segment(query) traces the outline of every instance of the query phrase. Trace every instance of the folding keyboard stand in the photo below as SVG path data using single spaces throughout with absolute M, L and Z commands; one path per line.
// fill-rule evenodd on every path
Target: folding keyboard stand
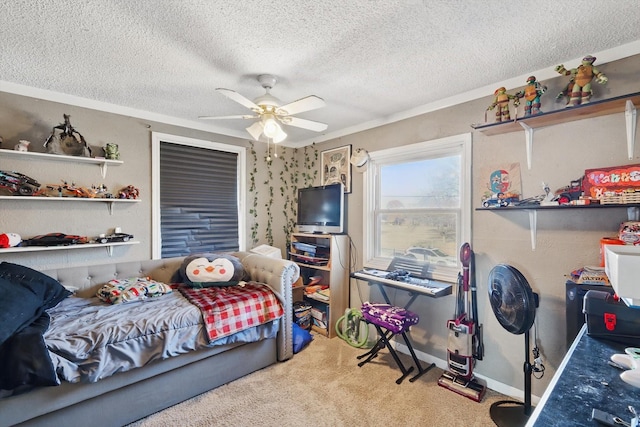
M 413 365 L 406 368 L 398 356 L 395 350 L 391 345 L 390 340 L 395 334 L 387 330 L 386 331 L 379 325 L 372 323 L 375 327 L 380 337 L 378 341 L 370 351 L 356 358 L 360 359 L 368 355 L 368 357 L 357 365 L 360 367 L 374 359 L 382 348 L 387 347 L 391 355 L 402 372 L 402 376 L 396 380 L 397 385 L 401 383 L 414 369 Z M 406 341 L 406 336 L 404 330 L 401 333 Z M 413 381 L 415 377 L 409 380 Z
M 396 335 L 391 331 L 384 329 L 379 325 L 371 322 L 376 329 L 380 337 L 371 350 L 357 357 L 358 360 L 367 358 L 357 364 L 360 367 L 369 362 L 377 356 L 379 351 L 386 347 L 401 371 L 403 375 L 395 381 L 400 385 L 404 379 L 413 371 L 413 366 L 406 368 L 400 359 L 397 353 L 391 344 L 390 340 Z M 408 380 L 413 383 L 424 374 L 434 367 L 436 363 L 431 363 L 428 367 L 423 368 L 421 362 L 417 357 L 409 339 L 406 333 L 406 328 L 400 332 L 405 343 L 419 372 Z M 384 284 L 380 282 L 372 281 L 377 284 L 386 303 L 392 305 L 384 289 Z M 411 296 L 404 308 L 408 310 L 411 305 L 419 295 L 418 293 L 409 292 Z

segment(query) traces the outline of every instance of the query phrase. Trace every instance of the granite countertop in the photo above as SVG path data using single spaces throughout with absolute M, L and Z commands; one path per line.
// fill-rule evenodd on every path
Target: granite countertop
M 635 406 L 636 410 L 640 410 L 640 389 L 623 382 L 619 376 L 622 371 L 609 365 L 610 356 L 616 353 L 623 353 L 627 345 L 588 336 L 584 325 L 562 363 L 560 367 L 526 426 L 537 427 L 566 426 L 599 426 L 600 424 L 591 419 L 592 409 L 595 408 L 620 417 L 629 423 L 631 415 L 628 409 L 629 404 Z

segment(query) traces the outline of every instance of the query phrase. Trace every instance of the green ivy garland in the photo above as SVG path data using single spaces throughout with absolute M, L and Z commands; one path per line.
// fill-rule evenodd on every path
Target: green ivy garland
M 298 148 L 290 150 L 282 148 L 280 154 L 272 157 L 269 149 L 264 156 L 264 163 L 267 169 L 267 177 L 263 184 L 267 188 L 268 198 L 264 204 L 266 216 L 265 232 L 265 239 L 269 245 L 273 245 L 274 241 L 273 234 L 273 208 L 274 202 L 273 161 L 274 157 L 282 161 L 282 167 L 279 173 L 280 184 L 279 188 L 280 196 L 283 200 L 283 208 L 282 212 L 284 217 L 283 231 L 288 246 L 290 240 L 290 236 L 295 227 L 295 221 L 297 214 L 297 193 L 300 183 L 305 187 L 313 185 L 319 172 L 316 166 L 319 156 L 315 143 L 304 147 L 302 168 L 300 168 L 299 153 Z M 258 236 L 260 228 L 258 221 L 258 214 L 259 192 L 256 185 L 256 178 L 258 169 L 258 157 L 253 140 L 250 142 L 250 151 L 253 165 L 249 174 L 249 190 L 253 195 L 253 203 L 249 211 L 253 219 L 251 227 L 251 238 L 253 245 L 257 244 L 259 240 Z
M 304 147 L 304 161 L 302 175 L 303 179 L 304 187 L 309 187 L 315 182 L 319 172 L 316 166 L 319 158 L 319 154 L 317 148 L 313 142 L 311 147 L 307 146 Z M 314 171 L 311 174 L 310 171 Z
M 251 170 L 249 174 L 250 179 L 249 192 L 253 194 L 253 202 L 249 212 L 253 219 L 251 227 L 251 236 L 252 246 L 257 244 L 259 240 L 258 237 L 258 231 L 259 225 L 257 221 L 257 217 L 258 193 L 256 186 L 257 162 L 257 153 L 255 149 L 254 142 L 250 140 L 250 152 L 252 159 L 253 164 Z
M 270 150 L 267 151 L 264 158 L 265 163 L 267 166 L 267 178 L 264 182 L 264 184 L 268 189 L 268 199 L 264 206 L 265 206 L 266 210 L 267 222 L 265 228 L 265 237 L 269 245 L 273 247 L 273 228 L 272 230 L 273 220 L 272 207 L 274 202 L 273 195 L 274 195 L 273 188 L 273 174 L 271 166 L 272 166 L 272 158 L 270 154 Z

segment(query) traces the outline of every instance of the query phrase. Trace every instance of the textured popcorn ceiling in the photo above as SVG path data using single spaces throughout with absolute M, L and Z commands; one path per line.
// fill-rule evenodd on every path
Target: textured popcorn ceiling
M 539 72 L 538 80 L 554 76 L 553 67 L 564 62 L 569 68 L 577 66 L 581 57 L 618 47 L 629 54 L 637 53 L 640 36 L 640 6 L 637 0 L 538 0 L 534 1 L 494 0 L 292 0 L 288 1 L 236 0 L 24 0 L 4 2 L 1 7 L 2 55 L 0 62 L 0 90 L 25 94 L 37 87 L 37 97 L 82 105 L 91 104 L 109 111 L 171 122 L 246 138 L 245 128 L 252 123 L 246 120 L 200 121 L 197 116 L 244 114 L 249 111 L 214 91 L 217 86 L 232 89 L 251 99 L 264 93 L 255 76 L 269 72 L 280 79 L 271 93 L 286 103 L 311 94 L 324 98 L 328 107 L 304 113 L 300 117 L 329 124 L 324 134 L 287 127 L 289 144 L 299 145 L 343 135 L 452 103 L 460 94 L 476 91 L 477 97 L 491 95 L 497 84 L 512 82 L 511 87 L 522 86 L 529 74 Z

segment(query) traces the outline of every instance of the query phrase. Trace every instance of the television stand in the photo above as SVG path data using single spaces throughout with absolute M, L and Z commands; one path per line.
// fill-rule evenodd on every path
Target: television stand
M 349 305 L 349 273 L 348 268 L 350 257 L 348 236 L 316 233 L 292 233 L 290 237 L 291 244 L 288 258 L 298 264 L 305 289 L 302 299 L 312 307 L 312 329 L 316 332 L 330 338 L 336 337 L 335 325 L 337 321 L 345 312 Z M 318 288 L 307 288 L 309 284 L 318 285 L 325 285 Z

